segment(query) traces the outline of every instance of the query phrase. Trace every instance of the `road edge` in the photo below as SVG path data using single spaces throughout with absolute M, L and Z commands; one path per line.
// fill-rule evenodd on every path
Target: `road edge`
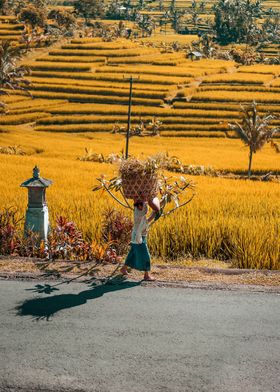
M 280 294 L 280 286 L 249 285 L 247 284 L 230 284 L 215 282 L 174 281 L 164 281 L 159 280 L 152 282 L 140 281 L 140 286 L 147 288 L 151 287 L 168 288 L 180 288 L 191 289 L 210 290 L 231 291 L 233 292 L 238 291 L 260 293 L 271 293 Z M 0 281 L 30 281 L 28 282 L 43 281 L 48 283 L 55 282 L 59 282 L 67 284 L 69 279 L 78 278 L 74 280 L 70 283 L 88 283 L 91 281 L 100 282 L 100 284 L 112 284 L 117 285 L 129 281 L 135 282 L 137 280 L 127 279 L 123 281 L 114 281 L 107 278 L 109 277 L 87 278 L 81 278 L 77 275 L 64 275 L 59 277 L 55 276 L 46 276 L 41 274 L 27 273 L 8 273 L 0 272 Z

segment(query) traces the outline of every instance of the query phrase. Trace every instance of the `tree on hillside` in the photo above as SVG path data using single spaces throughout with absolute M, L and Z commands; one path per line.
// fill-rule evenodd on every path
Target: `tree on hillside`
M 276 44 L 280 42 L 280 13 L 274 13 L 274 14 L 267 17 L 262 25 L 262 41 L 272 43 L 276 43 Z
M 169 8 L 170 13 L 174 14 L 173 13 L 175 12 L 176 8 L 176 0 L 171 0 L 171 2 Z
M 122 20 L 127 18 L 127 16 L 128 8 L 125 6 L 123 1 L 121 0 L 114 0 L 110 2 L 106 9 L 106 16 L 108 19 L 117 20 Z
M 138 0 L 137 7 L 138 9 L 143 10 L 145 7 L 145 0 Z
M 18 15 L 22 10 L 23 9 L 29 6 L 29 5 L 34 6 L 39 9 L 40 9 L 41 12 L 47 13 L 47 6 L 49 5 L 50 1 L 51 0 L 27 0 L 29 1 L 23 0 L 7 0 L 7 1 L 9 5 L 9 9 L 16 15 Z
M 148 15 L 144 14 L 138 14 L 138 16 L 136 18 L 136 22 L 138 27 L 141 31 L 142 33 L 142 37 L 147 36 L 151 36 L 154 28 L 154 22 L 152 18 Z
M 188 11 L 190 14 L 190 20 L 196 30 L 198 29 L 198 25 L 201 20 L 200 15 L 205 6 L 202 1 L 202 4 L 195 0 L 193 0 L 191 6 L 188 10 Z
M 177 32 L 181 31 L 183 27 L 182 26 L 182 19 L 184 15 L 184 12 L 179 10 L 176 10 L 172 13 L 171 18 L 171 24 L 173 29 Z
M 280 132 L 280 128 L 272 126 L 271 122 L 277 118 L 277 117 L 271 114 L 267 114 L 263 116 L 261 116 L 258 110 L 257 105 L 254 101 L 252 104 L 245 106 L 246 107 L 241 106 L 241 113 L 242 119 L 241 123 L 237 122 L 229 124 L 230 128 L 234 130 L 239 138 L 242 140 L 245 145 L 249 147 L 249 156 L 248 177 L 251 177 L 252 159 L 254 154 L 263 148 L 265 144 L 270 142 L 272 147 L 274 148 L 277 153 L 280 153 L 280 145 L 273 140 L 276 134 Z
M 102 18 L 104 15 L 105 10 L 104 7 L 104 2 L 101 0 L 75 0 L 73 4 L 74 5 L 74 9 L 76 13 L 84 18 L 85 18 L 86 22 L 87 22 L 91 19 Z
M 73 14 L 64 10 L 57 9 L 53 9 L 49 12 L 48 16 L 48 20 L 49 19 L 55 20 L 60 29 L 62 29 L 66 30 L 65 33 L 73 33 L 73 31 L 76 26 L 76 19 Z
M 250 43 L 252 35 L 252 32 L 259 30 L 257 23 L 257 19 L 261 17 L 262 13 L 262 0 L 218 0 L 217 4 L 214 6 L 215 22 L 215 29 L 218 42 L 223 45 L 236 42 L 243 42 Z
M 203 13 L 206 11 L 206 1 L 202 0 L 201 2 L 200 0 L 199 9 L 202 14 Z
M 0 0 L 0 15 L 7 15 L 9 7 L 8 5 L 8 1 L 6 0 Z
M 23 8 L 20 12 L 18 16 L 19 21 L 27 24 L 31 26 L 32 29 L 36 28 L 34 27 L 39 27 L 44 28 L 47 24 L 46 14 L 45 9 L 37 7 L 32 5 L 28 5 L 27 7 Z

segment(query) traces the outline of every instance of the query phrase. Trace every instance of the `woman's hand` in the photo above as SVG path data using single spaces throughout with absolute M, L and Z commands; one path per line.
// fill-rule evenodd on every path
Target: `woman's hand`
M 147 221 L 148 225 L 150 225 L 150 223 L 154 220 L 156 212 L 154 210 L 149 217 L 148 216 Z

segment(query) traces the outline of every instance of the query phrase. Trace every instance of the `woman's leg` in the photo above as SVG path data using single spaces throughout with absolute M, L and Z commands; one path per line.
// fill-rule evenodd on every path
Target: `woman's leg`
M 125 265 L 123 265 L 120 270 L 120 271 L 122 275 L 128 275 L 127 266 Z
M 144 278 L 142 278 L 146 281 L 155 281 L 155 279 L 150 275 L 151 265 L 151 259 L 149 250 L 147 244 L 147 237 L 145 236 L 142 237 L 143 241 L 143 245 L 145 250 L 142 255 L 143 259 L 142 260 L 146 259 L 145 260 L 144 267 Z
M 147 281 L 155 281 L 156 279 L 151 276 L 149 271 L 145 271 L 144 276 L 144 280 Z

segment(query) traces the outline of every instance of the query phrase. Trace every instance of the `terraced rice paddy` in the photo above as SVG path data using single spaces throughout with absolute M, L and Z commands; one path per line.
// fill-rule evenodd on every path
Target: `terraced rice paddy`
M 132 122 L 133 126 L 141 121 L 147 124 L 155 117 L 162 122 L 161 131 L 162 136 L 227 138 L 235 136 L 228 128 L 228 123 L 239 117 L 239 103 L 246 103 L 255 100 L 260 104 L 263 112 L 279 112 L 280 66 L 259 65 L 248 67 L 239 67 L 231 61 L 213 60 L 189 61 L 183 52 L 162 54 L 159 49 L 147 48 L 130 41 L 122 39 L 112 42 L 104 42 L 97 38 L 73 39 L 60 47 L 26 63 L 31 70 L 30 80 L 31 84 L 30 91 L 33 98 L 23 97 L 16 93 L 6 98 L 8 114 L 0 119 L 0 127 L 30 124 L 36 131 L 81 133 L 86 132 L 111 132 L 116 125 L 125 127 L 127 119 L 127 107 L 129 92 L 129 77 L 134 76 Z M 99 123 L 102 114 L 102 124 Z
M 99 39 L 74 39 L 67 44 L 29 61 L 32 98 L 16 91 L 2 98 L 6 104 L 7 114 L 0 117 L 0 146 L 20 145 L 27 155 L 19 156 L 1 155 L 0 200 L 1 206 L 16 205 L 23 214 L 26 204 L 26 195 L 19 185 L 22 181 L 30 176 L 32 167 L 37 163 L 42 171 L 42 175 L 55 181 L 48 193 L 52 223 L 58 214 L 65 215 L 74 220 L 89 238 L 100 240 L 100 229 L 103 209 L 112 203 L 107 198 L 90 192 L 96 177 L 102 174 L 113 175 L 116 170 L 115 166 L 76 160 L 83 155 L 85 148 L 105 155 L 119 152 L 124 146 L 124 135 L 108 134 L 116 125 L 126 127 L 130 75 L 136 78 L 133 88 L 132 126 L 142 121 L 147 124 L 155 117 L 162 122 L 161 137 L 132 138 L 130 143 L 131 153 L 140 156 L 165 151 L 177 156 L 186 164 L 212 166 L 216 169 L 246 173 L 248 152 L 228 128 L 228 123 L 239 118 L 240 102 L 245 103 L 256 99 L 262 112 L 280 113 L 279 91 L 280 66 L 263 66 L 239 67 L 233 62 L 213 60 L 189 61 L 183 53 L 161 53 L 159 49 L 147 48 L 129 41 L 103 42 Z M 188 256 L 218 258 L 233 258 L 239 267 L 280 268 L 280 247 L 279 184 L 204 177 L 192 177 L 197 186 L 197 196 L 194 202 L 180 214 L 159 222 L 151 231 L 150 244 L 153 255 L 170 259 Z M 280 166 L 279 156 L 272 153 L 268 146 L 254 157 L 254 170 L 260 173 L 279 172 Z
M 0 41 L 3 40 L 7 40 L 13 42 L 19 42 L 22 36 L 22 33 L 24 29 L 24 25 L 17 22 L 15 17 L 11 16 L 0 16 Z

